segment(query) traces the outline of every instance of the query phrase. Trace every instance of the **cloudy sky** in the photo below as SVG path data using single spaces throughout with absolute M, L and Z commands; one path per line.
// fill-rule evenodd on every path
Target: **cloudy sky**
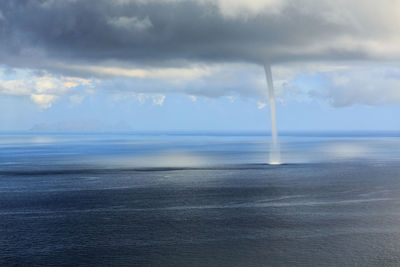
M 400 130 L 400 53 L 400 0 L 339 0 L 132 0 L 5 0 L 0 2 L 0 130 L 51 129 L 180 130 L 268 130 L 268 97 L 263 68 L 264 62 L 272 65 L 278 104 L 278 127 L 283 130 Z

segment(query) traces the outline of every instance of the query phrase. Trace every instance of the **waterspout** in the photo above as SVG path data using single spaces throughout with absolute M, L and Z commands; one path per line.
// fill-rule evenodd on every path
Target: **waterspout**
M 269 160 L 269 164 L 276 165 L 282 164 L 281 163 L 280 148 L 278 140 L 277 122 L 276 117 L 276 111 L 275 96 L 272 76 L 271 67 L 269 64 L 265 64 L 264 66 L 268 88 L 270 110 L 271 128 L 272 142 L 270 150 Z

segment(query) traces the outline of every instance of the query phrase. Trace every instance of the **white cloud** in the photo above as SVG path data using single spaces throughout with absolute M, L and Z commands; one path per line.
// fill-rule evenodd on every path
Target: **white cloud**
M 162 106 L 166 97 L 165 95 L 157 95 L 152 97 L 153 104 L 157 105 Z
M 84 86 L 88 87 L 92 86 L 92 81 L 86 79 L 71 77 L 57 77 L 46 73 L 46 75 L 35 75 L 35 73 L 24 70 L 16 70 L 16 77 L 12 79 L 6 80 L 4 73 L 0 78 L 0 95 L 9 95 L 23 97 L 29 97 L 35 103 L 39 105 L 42 109 L 50 108 L 53 102 L 57 100 L 60 96 L 68 95 L 80 86 Z M 77 101 L 79 97 L 75 96 L 70 101 Z
M 187 96 L 189 97 L 189 98 L 192 102 L 196 102 L 197 101 L 197 97 L 192 95 Z
M 170 67 L 160 68 L 140 68 L 129 66 L 122 67 L 120 66 L 113 66 L 111 62 L 103 65 L 85 65 L 63 64 L 58 63 L 52 65 L 52 66 L 62 70 L 97 77 L 123 77 L 130 78 L 153 79 L 165 79 L 188 80 L 192 80 L 209 75 L 216 70 L 217 66 L 208 66 L 200 65 L 186 66 L 183 68 L 174 68 Z
M 268 105 L 266 103 L 262 102 L 258 102 L 257 105 L 258 109 L 262 109 L 266 107 Z
M 319 90 L 316 90 L 309 92 L 314 96 L 326 99 L 335 107 L 344 107 L 358 104 L 371 106 L 386 105 L 400 103 L 400 68 L 368 67 L 353 67 L 352 69 L 344 71 L 337 71 L 326 73 L 325 74 L 327 84 Z
M 23 95 L 29 95 L 30 91 L 28 87 L 27 89 L 26 82 L 23 80 L 0 80 L 0 94 L 7 95 L 12 95 L 16 96 Z
M 400 66 L 392 64 L 382 66 L 369 64 L 366 68 L 363 64 L 353 63 L 321 63 L 303 63 L 274 65 L 272 69 L 277 100 L 284 103 L 288 101 L 298 101 L 302 102 L 316 99 L 325 101 L 336 107 L 349 106 L 357 104 L 368 105 L 380 105 L 400 103 L 399 89 L 400 75 Z M 108 91 L 113 91 L 118 94 L 124 94 L 133 93 L 140 104 L 155 95 L 164 95 L 168 93 L 180 93 L 185 94 L 194 102 L 199 96 L 215 98 L 225 96 L 232 102 L 237 96 L 259 100 L 258 109 L 264 108 L 268 98 L 268 92 L 264 72 L 261 66 L 246 64 L 220 64 L 211 66 L 207 71 L 176 82 L 178 74 L 172 72 L 170 76 L 162 76 L 151 74 L 151 78 L 129 78 L 121 80 L 117 79 L 112 79 L 100 85 Z M 299 79 L 303 85 L 299 86 Z M 154 104 L 159 102 L 151 100 Z
M 138 93 L 140 94 L 133 94 L 133 97 L 137 99 L 141 104 L 144 104 L 146 100 L 149 96 L 143 93 Z
M 225 97 L 232 103 L 236 102 L 235 101 L 235 96 L 229 95 Z
M 148 99 L 154 105 L 162 106 L 163 105 L 166 98 L 166 96 L 161 94 L 137 93 L 126 92 L 124 93 L 126 94 L 119 92 L 114 100 L 117 101 L 125 100 L 127 98 L 123 95 L 132 97 L 136 100 L 141 104 L 145 104 L 147 101 Z
M 7 80 L 4 72 L 0 77 L 0 95 L 27 96 L 42 108 L 48 108 L 57 100 L 66 96 L 73 104 L 80 104 L 86 95 L 101 91 L 114 94 L 114 100 L 119 101 L 127 97 L 132 97 L 142 104 L 148 101 L 154 105 L 162 106 L 168 93 L 179 93 L 186 94 L 194 103 L 199 96 L 212 98 L 221 97 L 226 97 L 233 102 L 236 97 L 252 98 L 258 101 L 257 107 L 261 109 L 265 108 L 268 98 L 268 92 L 263 69 L 259 66 L 247 64 L 215 64 L 204 70 L 199 67 L 183 74 L 183 79 L 178 78 L 181 70 L 161 69 L 142 69 L 146 75 L 138 77 L 122 77 L 99 80 L 78 78 L 74 77 L 55 76 L 48 73 L 35 76 L 34 72 L 30 72 L 18 70 L 14 78 Z M 377 64 L 370 63 L 366 66 L 360 63 L 335 64 L 313 63 L 304 63 L 274 65 L 272 69 L 278 102 L 287 103 L 294 100 L 302 102 L 314 99 L 325 101 L 335 107 L 344 107 L 354 105 L 365 105 L 374 106 L 400 103 L 400 64 Z
M 42 109 L 46 109 L 51 107 L 52 106 L 52 102 L 56 99 L 56 96 L 52 95 L 44 94 L 31 94 L 30 97 L 33 102 L 39 105 Z

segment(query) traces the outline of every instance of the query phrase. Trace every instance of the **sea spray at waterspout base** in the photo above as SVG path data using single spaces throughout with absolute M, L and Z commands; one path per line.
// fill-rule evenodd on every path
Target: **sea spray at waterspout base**
M 266 75 L 266 79 L 268 87 L 269 100 L 270 108 L 271 130 L 272 142 L 270 150 L 269 160 L 269 164 L 277 165 L 281 163 L 280 149 L 278 139 L 277 123 L 276 116 L 276 111 L 275 96 L 273 84 L 272 74 L 271 67 L 269 64 L 265 64 L 264 67 Z

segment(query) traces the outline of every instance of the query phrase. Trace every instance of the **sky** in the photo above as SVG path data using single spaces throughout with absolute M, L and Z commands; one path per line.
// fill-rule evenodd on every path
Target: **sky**
M 169 130 L 266 131 L 270 129 L 269 118 L 268 93 L 263 65 L 271 63 L 277 99 L 278 128 L 282 131 L 372 130 L 400 130 L 400 55 L 400 2 L 395 0 L 339 0 L 335 1 L 321 0 L 213 0 L 119 0 L 115 1 L 97 0 L 6 0 L 0 3 L 0 131 L 25 130 L 107 130 L 124 131 Z

